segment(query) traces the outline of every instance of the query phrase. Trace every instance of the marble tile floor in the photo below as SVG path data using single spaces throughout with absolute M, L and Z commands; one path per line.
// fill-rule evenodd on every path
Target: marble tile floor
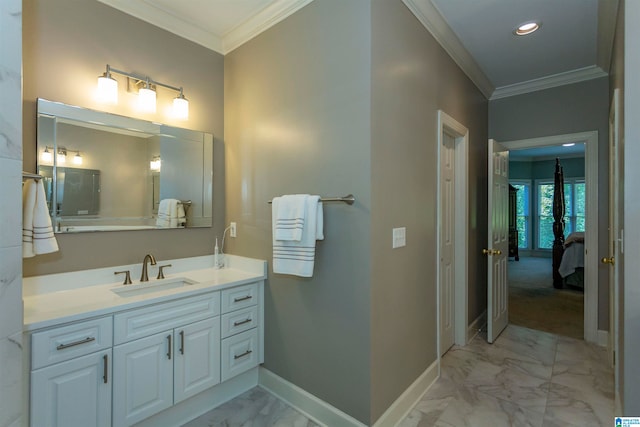
M 441 376 L 397 427 L 490 427 L 513 426 L 549 427 L 606 426 L 613 425 L 613 401 L 614 397 L 613 370 L 608 366 L 606 350 L 577 339 L 559 336 L 510 324 L 494 344 L 487 344 L 485 335 L 479 334 L 465 347 L 454 346 L 441 360 Z M 257 387 L 188 423 L 184 427 L 317 427 L 316 423 L 310 420 L 261 388 Z

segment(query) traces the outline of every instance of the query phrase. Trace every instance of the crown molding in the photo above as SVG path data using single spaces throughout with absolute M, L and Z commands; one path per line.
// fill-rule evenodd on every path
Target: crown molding
M 156 26 L 224 55 L 286 18 L 314 0 L 276 0 L 257 14 L 246 20 L 225 34 L 219 35 L 195 26 L 191 23 L 184 20 L 160 8 L 145 0 L 136 1 L 126 0 L 97 0 L 100 2 Z
M 472 81 L 487 98 L 490 98 L 495 88 L 480 67 L 460 41 L 456 35 L 451 29 L 431 0 L 403 0 L 404 3 L 436 40 L 441 45 L 454 61 Z
M 277 0 L 255 15 L 245 21 L 224 35 L 222 40 L 223 54 L 227 54 L 264 31 L 296 12 L 314 0 Z
M 607 73 L 599 67 L 595 65 L 552 75 L 523 82 L 496 88 L 489 100 L 499 99 L 552 88 L 607 76 Z

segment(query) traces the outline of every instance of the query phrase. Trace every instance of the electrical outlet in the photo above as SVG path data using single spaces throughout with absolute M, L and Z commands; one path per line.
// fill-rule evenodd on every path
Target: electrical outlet
M 392 248 L 397 248 L 406 246 L 406 227 L 401 227 L 399 228 L 394 228 L 392 231 Z
M 230 225 L 230 237 L 234 238 L 237 236 L 236 223 L 237 222 L 231 222 Z

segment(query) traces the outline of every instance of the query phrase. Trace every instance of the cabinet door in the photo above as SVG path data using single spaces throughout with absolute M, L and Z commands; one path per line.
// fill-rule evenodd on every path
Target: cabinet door
M 51 426 L 68 427 L 103 427 L 111 426 L 111 396 L 112 382 L 110 376 L 112 371 L 111 366 L 111 349 L 110 349 L 36 370 L 31 372 L 31 408 L 30 425 L 36 427 L 47 427 Z
M 173 405 L 173 331 L 169 331 L 114 347 L 113 351 L 114 365 L 113 404 L 113 427 L 129 426 Z
M 174 349 L 174 401 L 177 403 L 215 385 L 220 382 L 220 323 L 219 316 L 179 328 L 174 331 L 175 344 Z

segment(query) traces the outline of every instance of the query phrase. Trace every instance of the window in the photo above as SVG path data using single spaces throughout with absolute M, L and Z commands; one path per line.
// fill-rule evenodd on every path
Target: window
M 518 248 L 523 249 L 531 249 L 531 244 L 530 231 L 531 227 L 530 206 L 531 182 L 527 180 L 511 180 L 510 183 L 513 187 L 517 189 L 516 196 L 516 203 L 517 207 L 516 218 L 516 227 L 518 231 Z
M 586 194 L 585 182 L 583 178 L 570 178 L 565 180 L 564 186 L 565 196 L 565 230 L 564 234 L 565 238 L 573 231 L 585 231 L 585 198 Z M 554 185 L 552 181 L 537 181 L 537 185 L 538 243 L 537 245 L 539 249 L 552 249 L 554 239 L 553 230 L 553 194 Z

